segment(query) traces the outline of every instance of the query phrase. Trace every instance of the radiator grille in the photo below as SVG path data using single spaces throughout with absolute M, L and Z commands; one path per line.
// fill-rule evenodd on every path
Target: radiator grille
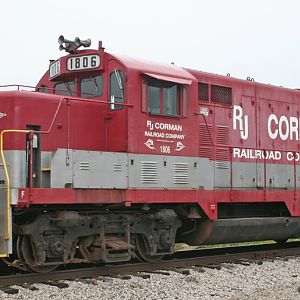
M 173 183 L 176 184 L 188 184 L 189 180 L 189 167 L 188 163 L 174 163 L 173 166 Z
M 203 101 L 208 102 L 209 100 L 209 86 L 208 84 L 199 82 L 198 85 L 198 97 L 200 101 Z
M 231 88 L 217 85 L 211 85 L 211 101 L 215 103 L 226 105 L 232 105 L 232 90 Z
M 157 162 L 146 161 L 142 161 L 141 164 L 141 182 L 144 183 L 157 183 L 158 181 L 158 169 Z

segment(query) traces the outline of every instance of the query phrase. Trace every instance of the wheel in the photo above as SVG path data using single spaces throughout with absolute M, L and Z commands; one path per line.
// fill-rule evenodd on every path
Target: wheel
M 154 262 L 159 261 L 165 256 L 163 255 L 150 255 L 147 253 L 147 249 L 145 240 L 140 234 L 136 239 L 135 245 L 136 247 L 136 252 L 137 258 L 141 261 Z
M 28 271 L 40 273 L 47 273 L 52 271 L 56 269 L 59 265 L 55 264 L 56 265 L 47 265 L 41 266 L 35 265 L 35 259 L 33 255 L 33 251 L 29 236 L 23 235 L 19 235 L 17 239 L 17 245 L 16 243 L 17 251 L 17 255 L 19 259 L 20 263 L 24 264 L 24 265 Z

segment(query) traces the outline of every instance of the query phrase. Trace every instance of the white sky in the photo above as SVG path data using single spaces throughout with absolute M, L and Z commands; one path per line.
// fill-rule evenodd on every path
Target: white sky
M 98 40 L 102 40 L 108 52 L 122 54 L 167 63 L 175 62 L 176 65 L 221 74 L 229 74 L 240 78 L 253 77 L 256 81 L 300 89 L 300 14 L 300 0 L 294 0 L 172 0 L 72 0 L 14 0 L 6 1 L 2 0 L 1 5 L 0 29 L 1 35 L 0 76 L 0 85 L 13 83 L 35 85 L 47 69 L 49 64 L 49 59 L 55 59 L 64 54 L 58 50 L 57 38 L 62 34 L 67 38 L 73 39 L 78 35 L 81 39 L 92 38 L 92 48 L 97 48 Z

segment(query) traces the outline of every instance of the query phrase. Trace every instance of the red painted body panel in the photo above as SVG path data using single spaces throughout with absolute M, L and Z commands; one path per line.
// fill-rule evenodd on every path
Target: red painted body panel
M 223 86 L 232 87 L 233 91 L 233 105 L 242 107 L 244 114 L 248 116 L 249 124 L 249 135 L 247 139 L 243 140 L 237 131 L 233 130 L 233 106 L 226 107 L 215 104 L 209 104 L 199 101 L 199 108 L 204 107 L 208 107 L 210 113 L 206 121 L 213 126 L 224 125 L 229 127 L 229 139 L 228 146 L 233 147 L 278 151 L 283 152 L 280 160 L 268 160 L 268 162 L 275 164 L 288 164 L 292 165 L 293 161 L 286 161 L 286 152 L 299 151 L 299 137 L 297 140 L 294 133 L 292 140 L 290 134 L 286 140 L 282 140 L 279 135 L 274 139 L 270 138 L 268 131 L 268 119 L 271 114 L 275 114 L 279 118 L 282 116 L 299 118 L 300 104 L 299 106 L 300 96 L 299 90 L 293 90 L 285 88 L 262 84 L 251 81 L 247 81 L 208 73 L 192 70 L 189 71 L 196 77 L 198 81 Z M 242 162 L 256 162 L 256 159 L 233 157 L 233 161 Z M 279 126 L 272 121 L 270 129 L 273 133 Z M 285 123 L 283 123 L 282 130 L 284 135 L 286 131 Z M 203 124 L 203 117 L 199 115 L 199 121 Z M 259 162 L 263 162 L 263 159 Z
M 198 203 L 202 208 L 210 219 L 216 219 L 218 211 L 218 203 L 233 202 L 246 202 L 250 203 L 257 202 L 285 202 L 292 216 L 298 216 L 300 209 L 300 191 L 254 191 L 219 191 L 215 190 L 210 191 L 206 190 L 189 191 L 169 190 L 152 190 L 148 189 L 142 190 L 137 189 L 121 190 L 93 189 L 95 190 L 67 189 L 39 189 L 19 189 L 19 200 L 18 205 L 21 207 L 37 204 L 47 204 L 51 205 L 58 204 L 66 204 L 70 205 L 79 204 L 90 204 L 105 203 L 109 204 L 118 203 L 126 205 L 141 204 L 145 203 L 149 204 L 162 203 Z
M 41 139 L 43 151 L 54 151 L 58 148 L 65 148 L 69 147 L 75 149 L 104 150 L 105 146 L 105 127 L 103 105 L 98 103 L 92 104 L 88 102 L 64 99 L 56 117 L 52 129 L 48 134 L 43 134 Z M 41 131 L 48 131 L 55 115 L 55 113 L 61 100 L 66 98 L 62 96 L 28 92 L 8 92 L 0 94 L 0 99 L 1 103 L 11 99 L 11 106 L 7 115 L 0 123 L 0 129 L 26 129 L 26 126 L 31 125 L 40 126 Z M 25 135 L 13 134 L 4 144 L 4 150 L 14 149 L 21 150 L 25 150 Z
M 48 188 L 44 189 L 40 188 L 20 188 L 19 191 L 19 198 L 18 205 L 22 207 L 23 206 L 27 206 L 33 204 L 79 204 L 112 203 L 120 203 L 125 202 L 125 190 L 114 190 L 96 189 L 98 190 L 90 189 L 83 190 L 81 189 L 64 189 Z

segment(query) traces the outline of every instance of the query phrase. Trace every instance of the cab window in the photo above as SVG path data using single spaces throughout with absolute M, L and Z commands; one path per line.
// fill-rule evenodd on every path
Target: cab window
M 178 116 L 179 114 L 180 103 L 179 90 L 180 88 L 178 84 L 170 82 L 162 81 L 156 79 L 152 79 L 148 81 L 148 94 L 147 92 L 148 100 L 148 112 L 152 114 L 156 114 L 170 116 Z
M 160 85 L 158 81 L 153 81 L 148 83 L 148 109 L 149 113 L 158 114 L 160 114 Z
M 73 81 L 68 81 L 70 82 L 65 82 L 57 83 L 54 88 L 55 95 L 56 94 L 68 96 L 74 96 L 75 94 L 75 82 Z
M 95 76 L 90 76 L 86 78 L 82 78 L 80 82 L 80 96 L 86 98 L 91 98 L 101 96 L 103 93 L 103 77 L 102 75 L 99 75 Z
M 111 106 L 110 106 L 112 110 L 118 110 L 123 109 L 124 106 L 115 104 L 118 103 L 124 103 L 124 72 L 120 70 L 114 70 L 110 75 L 110 98 Z

